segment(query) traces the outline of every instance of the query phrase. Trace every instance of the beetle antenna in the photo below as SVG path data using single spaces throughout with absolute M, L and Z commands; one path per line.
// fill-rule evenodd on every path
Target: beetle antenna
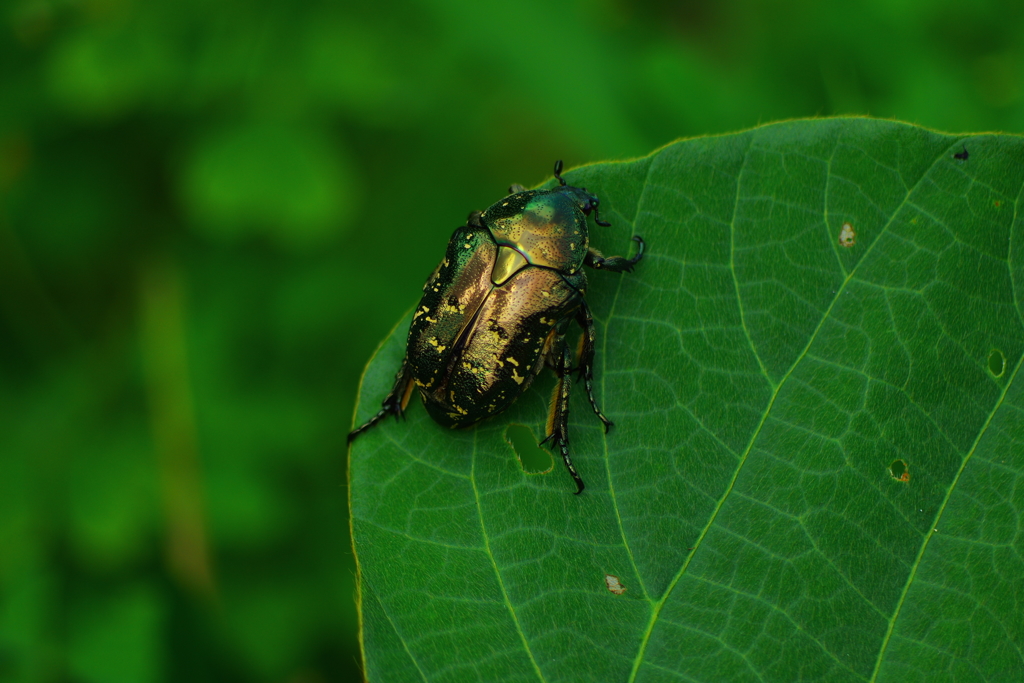
M 554 176 L 559 182 L 561 186 L 566 186 L 567 184 L 565 180 L 561 177 L 561 173 L 563 168 L 563 163 L 561 159 L 556 160 L 554 167 Z

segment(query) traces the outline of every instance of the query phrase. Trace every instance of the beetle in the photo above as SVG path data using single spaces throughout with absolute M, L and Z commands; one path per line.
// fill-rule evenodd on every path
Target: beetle
M 569 455 L 568 416 L 573 371 L 585 386 L 590 403 L 606 432 L 614 424 L 602 414 L 592 391 L 596 328 L 585 298 L 587 282 L 582 266 L 622 273 L 631 271 L 643 256 L 645 243 L 638 235 L 631 238 L 639 245 L 633 258 L 607 257 L 589 246 L 587 219 L 591 212 L 597 225 L 611 225 L 598 217 L 599 198 L 584 188 L 568 185 L 561 175 L 561 159 L 553 167 L 559 186 L 549 190 L 527 190 L 518 184 L 509 187 L 509 195 L 482 212 L 472 211 L 465 225 L 454 230 L 443 259 L 427 281 L 408 334 L 407 349 L 393 387 L 378 413 L 348 435 L 349 443 L 390 415 L 402 418 L 414 389 L 418 389 L 431 417 L 444 427 L 465 428 L 503 411 L 523 394 L 545 365 L 557 375 L 543 442 L 555 444 L 580 494 L 585 486 Z M 582 329 L 575 368 L 565 335 L 574 319 Z

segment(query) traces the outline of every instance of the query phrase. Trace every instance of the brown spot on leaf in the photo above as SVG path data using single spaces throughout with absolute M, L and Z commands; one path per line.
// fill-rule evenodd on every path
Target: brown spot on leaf
M 891 477 L 897 481 L 906 482 L 910 481 L 909 465 L 903 459 L 895 459 L 890 465 L 888 469 Z
M 626 592 L 627 588 L 623 586 L 618 577 L 606 573 L 605 578 L 606 585 L 609 591 L 617 595 L 621 595 Z
M 851 223 L 846 221 L 842 226 L 838 240 L 840 245 L 845 248 L 850 248 L 856 244 L 856 233 Z

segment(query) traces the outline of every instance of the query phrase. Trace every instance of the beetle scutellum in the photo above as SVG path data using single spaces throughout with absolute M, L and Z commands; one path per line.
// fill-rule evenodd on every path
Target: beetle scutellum
M 570 186 L 561 178 L 562 162 L 558 160 L 553 171 L 561 186 L 548 190 L 526 190 L 517 184 L 509 188 L 510 194 L 483 212 L 471 212 L 466 226 L 455 229 L 444 258 L 427 281 L 409 331 L 406 354 L 393 387 L 376 415 L 348 435 L 349 442 L 390 414 L 402 417 L 414 388 L 418 388 L 430 415 L 441 425 L 453 428 L 468 427 L 505 409 L 526 390 L 545 364 L 559 377 L 552 397 L 545 440 L 556 444 L 580 494 L 585 487 L 569 456 L 568 421 L 571 371 L 584 381 L 591 406 L 607 431 L 612 423 L 602 414 L 594 398 L 592 385 L 595 342 L 595 325 L 585 300 L 586 278 L 581 266 L 628 273 L 643 256 L 644 241 L 634 235 L 639 248 L 633 258 L 605 257 L 590 247 L 586 218 L 592 211 L 597 225 L 609 226 L 598 218 L 599 199 L 584 188 Z M 582 329 L 575 368 L 564 336 L 574 318 Z

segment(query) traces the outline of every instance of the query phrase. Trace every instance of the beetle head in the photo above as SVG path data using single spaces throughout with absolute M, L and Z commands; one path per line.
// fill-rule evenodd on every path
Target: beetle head
M 598 210 L 599 203 L 599 198 L 595 195 L 587 191 L 586 188 L 565 185 L 555 190 L 562 192 L 570 197 L 585 214 L 589 216 L 593 211 L 595 221 L 598 225 L 609 226 L 610 223 L 600 220 Z
M 611 224 L 599 219 L 598 209 L 599 201 L 598 197 L 587 191 L 586 188 L 571 186 L 562 178 L 561 173 L 564 166 L 561 159 L 555 161 L 554 170 L 554 177 L 559 183 L 561 187 L 555 190 L 560 190 L 571 197 L 587 217 L 593 210 L 595 222 L 599 225 L 608 226 Z

